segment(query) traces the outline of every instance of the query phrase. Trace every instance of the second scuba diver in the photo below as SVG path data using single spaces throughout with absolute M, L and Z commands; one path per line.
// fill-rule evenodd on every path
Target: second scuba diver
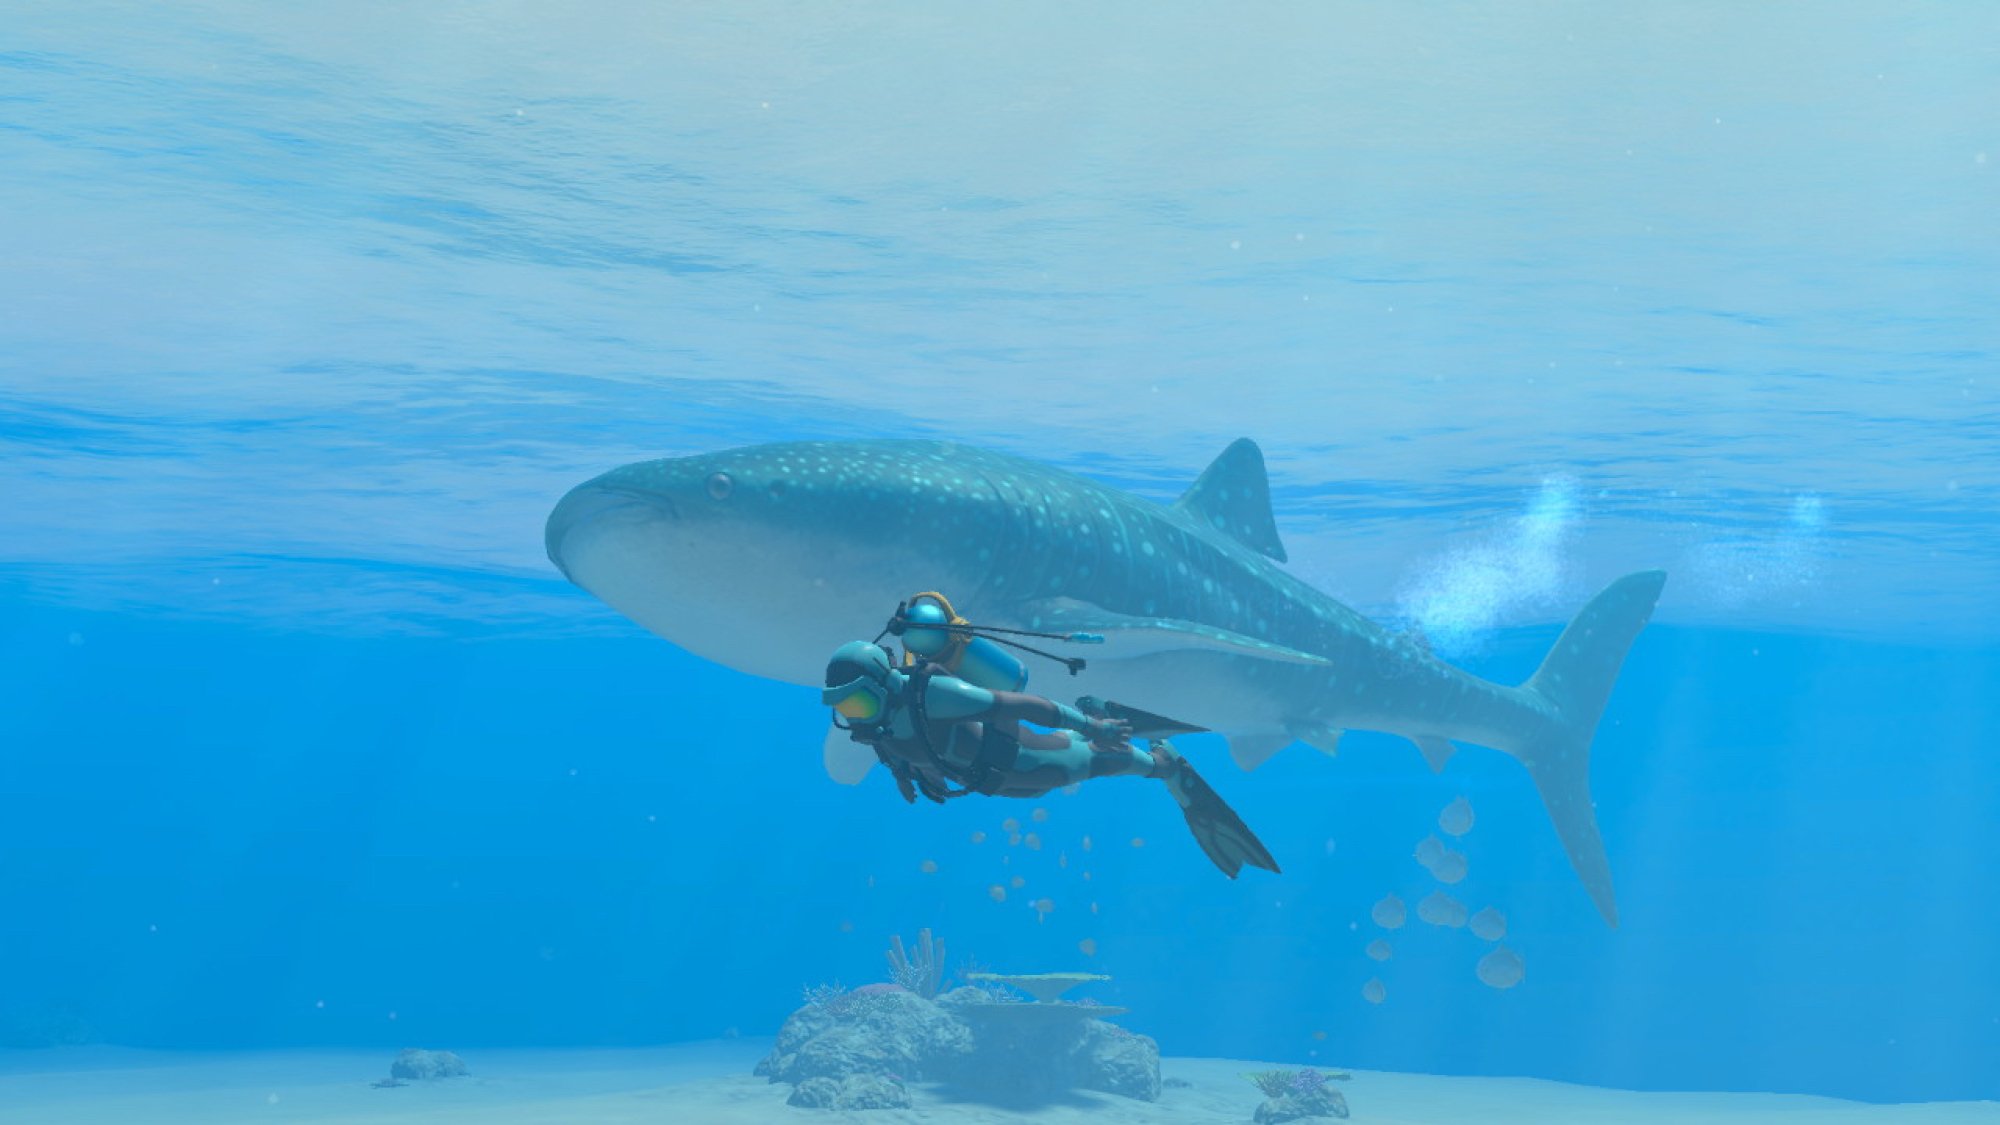
M 1024 691 L 1026 669 L 991 644 L 987 634 L 1006 631 L 974 626 L 956 615 L 941 593 L 925 593 L 900 606 L 884 632 L 899 634 L 907 651 L 899 663 L 878 643 L 858 640 L 843 644 L 829 659 L 822 698 L 855 741 L 868 744 L 891 772 L 904 799 L 914 804 L 919 794 L 938 803 L 973 793 L 1026 798 L 1102 776 L 1135 776 L 1163 780 L 1180 807 L 1197 842 L 1222 871 L 1234 879 L 1244 864 L 1279 871 L 1270 853 L 1163 736 L 1198 729 L 1114 704 L 1079 699 L 1096 714 Z M 1004 640 L 1008 644 L 1082 668 L 1082 664 Z M 1130 742 L 1135 733 L 1150 740 L 1146 750 Z M 1021 726 L 1023 722 L 1049 729 L 1045 733 Z

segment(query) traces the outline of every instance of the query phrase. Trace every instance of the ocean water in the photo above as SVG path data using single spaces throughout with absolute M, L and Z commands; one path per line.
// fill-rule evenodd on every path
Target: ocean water
M 1095 994 L 1170 1053 L 1461 1075 L 1522 1075 L 1633 1089 L 1809 1092 L 1878 1102 L 1998 1098 L 2000 705 L 2000 10 L 1982 4 L 1093 6 L 262 5 L 8 4 L 0 27 L 0 1047 L 90 1042 L 183 1050 L 626 1047 L 773 1033 L 810 984 L 880 980 L 888 936 L 932 928 L 958 965 L 1109 973 Z M 694 658 L 567 583 L 543 556 L 542 520 L 568 487 L 620 464 L 785 439 L 947 437 L 1045 461 L 1165 502 L 1237 436 L 1262 445 L 1292 573 L 1490 679 L 1519 681 L 1594 590 L 1622 572 L 1665 568 L 1667 593 L 1629 658 L 1593 748 L 1593 787 L 1623 917 L 1607 929 L 1573 877 L 1522 768 L 1498 752 L 1467 747 L 1437 776 L 1402 739 L 1355 733 L 1334 762 L 1298 747 L 1243 775 L 1211 735 L 1185 746 L 1281 859 L 1284 875 L 1221 879 L 1158 795 L 1107 782 L 1043 800 L 906 808 L 880 774 L 851 789 L 824 777 L 817 695 Z M 1489 942 L 1412 920 L 1378 965 L 1371 904 L 1437 888 L 1412 851 L 1460 796 L 1477 812 L 1458 898 L 1505 911 L 1526 979 L 1495 990 L 1474 972 Z M 1040 851 L 1007 847 L 1001 821 L 1040 809 Z

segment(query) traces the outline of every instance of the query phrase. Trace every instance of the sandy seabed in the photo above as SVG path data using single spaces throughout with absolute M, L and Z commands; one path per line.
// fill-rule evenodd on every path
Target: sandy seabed
M 1261 1097 L 1242 1075 L 1274 1064 L 1222 1059 L 1168 1058 L 1162 1076 L 1187 1084 L 1170 1086 L 1156 1104 L 1091 1093 L 1026 1111 L 959 1101 L 932 1087 L 913 1086 L 913 1109 L 839 1113 L 789 1108 L 789 1089 L 748 1074 L 767 1043 L 739 1040 L 639 1050 L 465 1050 L 472 1077 L 378 1089 L 370 1084 L 386 1075 L 393 1052 L 177 1053 L 98 1047 L 0 1053 L 0 1121 L 15 1125 L 233 1125 L 237 1123 L 479 1123 L 483 1125 L 754 1125 L 845 1121 L 945 1125 L 1112 1123 L 1116 1125 L 1238 1125 L 1249 1122 Z M 1764 1094 L 1638 1093 L 1535 1080 L 1357 1072 L 1342 1087 L 1357 1123 L 1384 1125 L 1579 1125 L 1782 1122 L 1786 1125 L 2000 1125 L 2000 1102 L 1879 1106 L 1808 1096 Z

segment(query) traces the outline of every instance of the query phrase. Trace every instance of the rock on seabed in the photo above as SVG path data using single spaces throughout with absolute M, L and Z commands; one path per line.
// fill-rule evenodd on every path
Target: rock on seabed
M 391 1067 L 390 1074 L 393 1079 L 410 1080 L 430 1080 L 466 1076 L 469 1071 L 462 1059 L 453 1052 L 416 1049 L 405 1049 L 398 1054 Z

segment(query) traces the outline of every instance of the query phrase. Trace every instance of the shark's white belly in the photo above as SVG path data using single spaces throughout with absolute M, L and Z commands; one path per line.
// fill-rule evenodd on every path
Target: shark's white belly
M 1277 732 L 1283 730 L 1289 717 L 1286 703 L 1303 710 L 1307 700 L 1286 700 L 1278 682 L 1253 676 L 1241 665 L 1232 666 L 1231 658 L 1208 653 L 1166 652 L 1126 659 L 1091 659 L 1085 671 L 1073 679 L 1058 669 L 1032 679 L 1029 690 L 1072 702 L 1077 695 L 1088 694 L 1225 734 Z

